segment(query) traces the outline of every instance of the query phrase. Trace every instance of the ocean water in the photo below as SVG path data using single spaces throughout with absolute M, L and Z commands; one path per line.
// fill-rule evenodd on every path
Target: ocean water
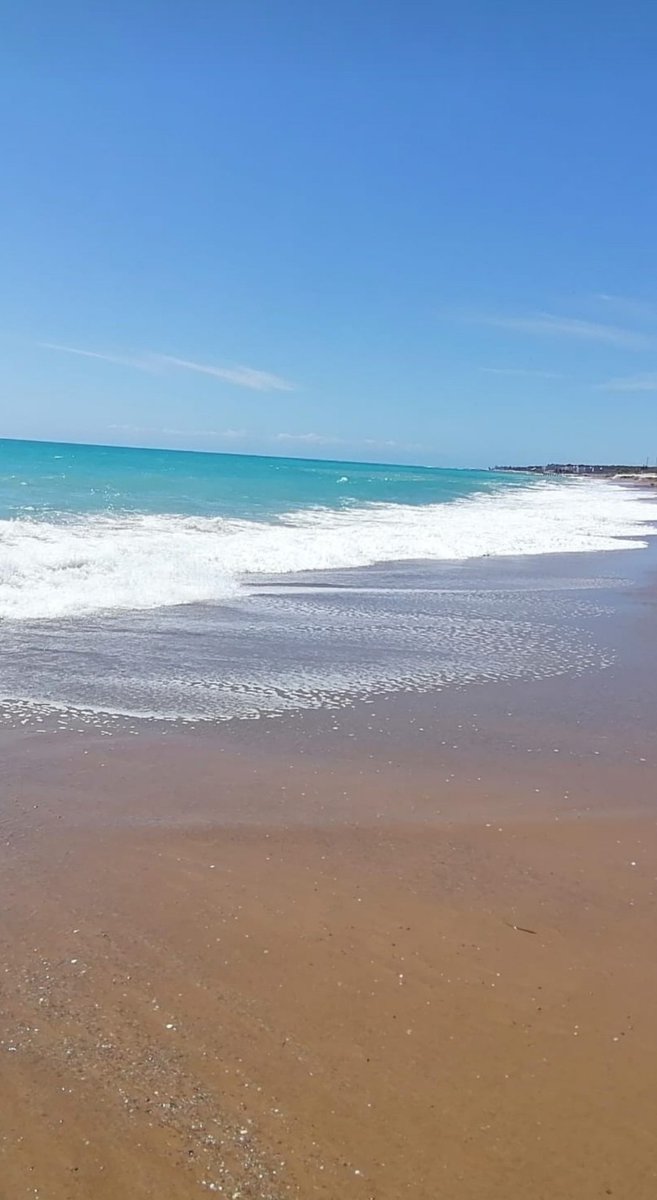
M 195 721 L 271 715 L 294 708 L 351 703 L 356 697 L 399 689 L 421 690 L 484 680 L 597 669 L 609 660 L 591 633 L 596 582 L 576 580 L 546 596 L 545 582 L 512 589 L 488 586 L 463 567 L 477 560 L 637 548 L 652 534 L 652 509 L 640 492 L 600 481 L 552 480 L 490 472 L 10 441 L 0 441 L 0 696 L 7 717 L 50 710 Z

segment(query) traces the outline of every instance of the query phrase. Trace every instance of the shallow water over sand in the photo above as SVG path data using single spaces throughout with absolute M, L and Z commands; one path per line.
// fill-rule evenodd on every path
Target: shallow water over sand
M 340 708 L 362 698 L 400 691 L 415 693 L 498 680 L 537 679 L 605 670 L 614 660 L 614 649 L 606 634 L 606 619 L 612 610 L 606 574 L 613 564 L 615 594 L 631 586 L 626 555 L 608 556 L 513 561 L 485 560 L 477 564 L 434 564 L 327 573 L 297 578 L 296 586 L 271 583 L 229 605 L 195 605 L 144 612 L 98 614 L 58 621 L 6 623 L 0 632 L 0 683 L 6 717 L 23 718 L 37 706 L 42 717 L 49 708 L 87 710 L 87 721 L 101 720 L 101 714 L 193 722 L 253 718 L 322 707 Z

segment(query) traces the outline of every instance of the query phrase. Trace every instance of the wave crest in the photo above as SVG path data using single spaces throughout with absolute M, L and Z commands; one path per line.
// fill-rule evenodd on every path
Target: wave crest
M 7 619 L 48 619 L 107 610 L 139 610 L 191 603 L 231 601 L 260 576 L 357 567 L 386 561 L 457 560 L 483 556 L 507 556 L 626 549 L 644 545 L 654 519 L 651 506 L 639 492 L 606 482 L 578 482 L 548 483 L 489 494 L 480 493 L 451 503 L 414 506 L 385 504 L 342 511 L 320 508 L 286 514 L 274 523 L 217 518 L 164 515 L 95 515 L 57 520 L 20 519 L 0 522 L 0 617 Z

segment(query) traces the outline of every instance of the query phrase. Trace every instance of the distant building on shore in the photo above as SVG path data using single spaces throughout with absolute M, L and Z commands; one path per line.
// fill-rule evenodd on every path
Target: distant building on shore
M 559 475 L 585 475 L 608 476 L 627 475 L 631 476 L 642 475 L 649 475 L 654 476 L 657 472 L 657 467 L 630 465 L 626 465 L 558 463 L 551 463 L 544 465 L 510 466 L 495 466 L 492 470 L 496 471 Z

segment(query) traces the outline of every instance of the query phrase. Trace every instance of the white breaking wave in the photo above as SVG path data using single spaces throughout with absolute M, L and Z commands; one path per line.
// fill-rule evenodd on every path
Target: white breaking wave
M 239 520 L 168 515 L 82 516 L 59 522 L 23 519 L 0 521 L 0 617 L 11 619 L 46 619 L 105 610 L 139 610 L 191 603 L 223 601 L 239 595 L 257 576 L 365 566 L 383 562 L 422 560 L 461 560 L 482 556 L 506 556 L 630 549 L 645 544 L 657 512 L 638 490 L 598 481 L 572 481 L 476 495 L 452 503 L 423 506 L 375 505 L 344 511 L 314 509 L 288 514 L 274 524 Z

